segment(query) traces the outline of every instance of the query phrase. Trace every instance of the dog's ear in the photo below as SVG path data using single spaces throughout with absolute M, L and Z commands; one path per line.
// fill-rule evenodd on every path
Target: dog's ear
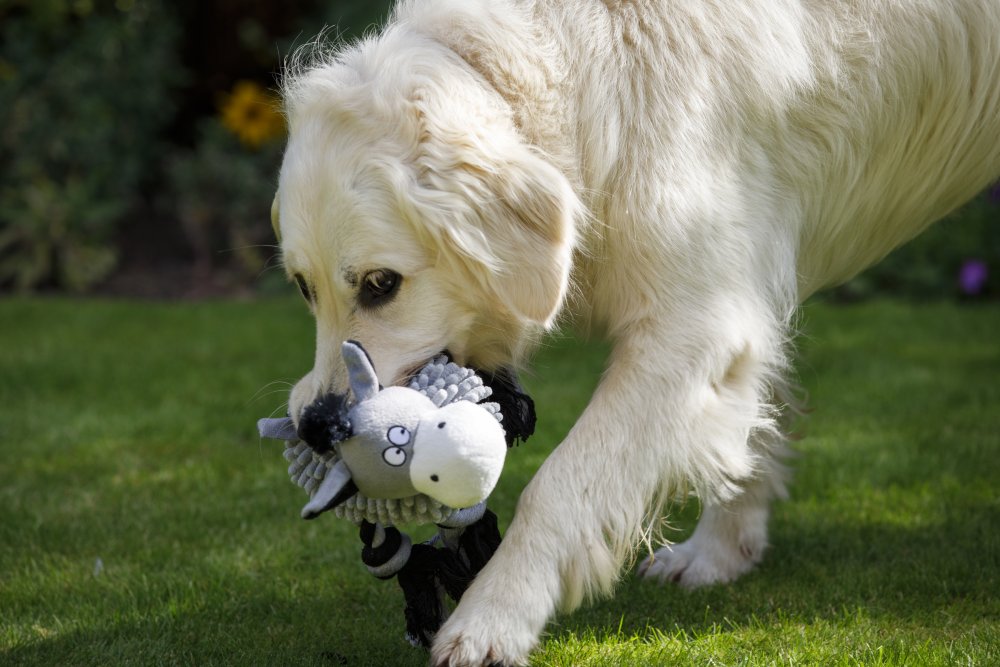
M 491 288 L 513 313 L 528 321 L 550 327 L 559 311 L 568 289 L 575 235 L 575 224 L 581 207 L 566 178 L 546 160 L 527 151 L 516 159 L 479 174 L 492 197 L 484 200 L 478 222 L 483 225 L 492 256 L 498 261 L 490 274 Z
M 583 208 L 566 177 L 546 159 L 520 140 L 504 141 L 501 146 L 494 137 L 493 143 L 480 140 L 446 142 L 444 150 L 439 143 L 432 159 L 422 160 L 420 181 L 434 191 L 461 195 L 463 212 L 448 210 L 438 228 L 458 250 L 470 277 L 491 293 L 516 317 L 549 328 L 555 320 L 568 289 L 577 220 L 582 217 Z M 448 208 L 448 202 L 436 201 L 434 208 Z

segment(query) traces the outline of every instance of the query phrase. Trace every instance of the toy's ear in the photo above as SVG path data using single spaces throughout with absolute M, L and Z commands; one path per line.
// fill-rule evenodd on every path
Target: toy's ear
M 328 470 L 320 486 L 312 498 L 301 510 L 302 519 L 311 520 L 342 503 L 357 493 L 358 489 L 353 481 L 351 473 L 344 461 L 340 460 L 332 468 Z
M 356 401 L 360 403 L 373 397 L 380 389 L 378 378 L 370 358 L 359 342 L 349 340 L 342 343 L 342 353 L 349 376 L 349 382 Z

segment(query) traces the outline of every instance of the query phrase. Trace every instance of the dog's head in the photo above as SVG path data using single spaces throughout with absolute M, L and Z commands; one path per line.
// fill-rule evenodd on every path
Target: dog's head
M 535 332 L 551 326 L 567 293 L 574 240 L 574 220 L 581 206 L 566 178 L 544 156 L 520 137 L 509 104 L 455 53 L 427 38 L 392 31 L 377 39 L 361 43 L 289 73 L 284 89 L 290 134 L 272 215 L 288 275 L 297 283 L 318 323 L 315 366 L 292 390 L 289 408 L 294 419 L 321 394 L 346 391 L 348 378 L 339 354 L 341 342 L 350 338 L 364 343 L 383 382 L 396 384 L 438 352 L 447 349 L 459 363 L 492 371 L 516 361 Z

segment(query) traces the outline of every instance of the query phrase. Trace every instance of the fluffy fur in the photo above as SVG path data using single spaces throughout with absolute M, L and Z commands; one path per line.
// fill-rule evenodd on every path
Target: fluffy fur
M 293 417 L 325 390 L 343 390 L 348 382 L 337 351 L 345 338 L 363 340 L 381 377 L 397 380 L 444 348 L 460 363 L 490 368 L 519 361 L 562 312 L 615 341 L 607 372 L 583 415 L 525 490 L 505 540 L 435 640 L 433 660 L 444 665 L 524 662 L 552 613 L 609 590 L 665 498 L 687 484 L 707 502 L 704 515 L 690 542 L 659 551 L 641 567 L 645 576 L 691 586 L 730 580 L 752 568 L 764 552 L 769 502 L 784 493 L 778 428 L 791 322 L 797 305 L 815 291 L 853 276 L 975 194 L 1000 174 L 1000 8 L 996 0 L 746 0 L 602 1 L 408 0 L 398 6 L 384 32 L 337 51 L 312 50 L 291 64 L 283 85 L 291 134 L 280 178 L 277 209 L 285 264 L 307 287 L 318 327 L 315 365 L 290 395 Z M 403 277 L 394 298 L 373 308 L 358 299 L 368 271 L 389 267 Z

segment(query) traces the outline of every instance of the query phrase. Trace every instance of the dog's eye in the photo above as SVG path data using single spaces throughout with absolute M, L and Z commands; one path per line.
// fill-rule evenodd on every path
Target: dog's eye
M 312 294 L 307 283 L 303 277 L 303 276 L 299 274 L 295 274 L 294 279 L 302 295 L 307 302 L 312 302 Z
M 363 307 L 374 307 L 383 305 L 390 300 L 398 288 L 402 278 L 398 273 L 389 269 L 379 269 L 369 272 L 364 276 L 361 290 L 359 294 L 359 301 Z

